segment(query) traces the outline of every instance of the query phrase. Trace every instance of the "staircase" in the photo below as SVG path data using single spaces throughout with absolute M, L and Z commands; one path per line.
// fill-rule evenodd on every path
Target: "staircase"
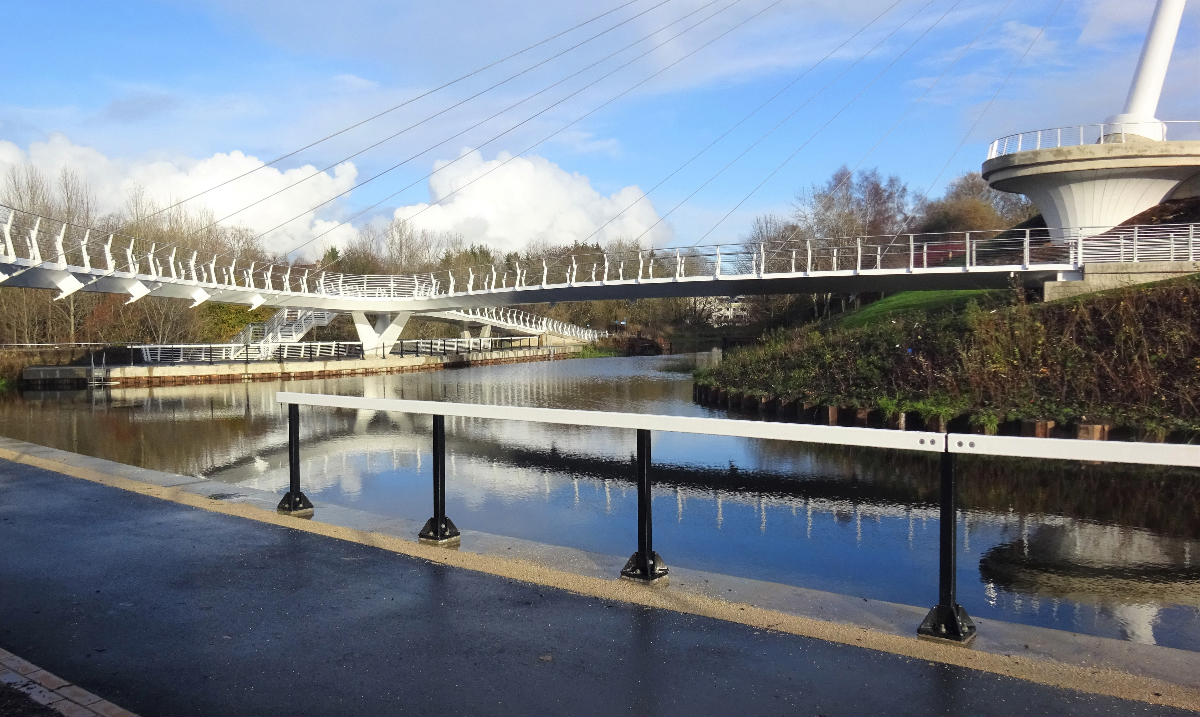
M 242 359 L 248 351 L 250 358 L 257 358 L 271 356 L 279 345 L 298 343 L 313 327 L 326 326 L 337 316 L 337 312 L 307 309 L 285 308 L 280 310 L 266 322 L 253 322 L 246 325 L 230 342 L 240 346 L 234 349 L 232 359 Z

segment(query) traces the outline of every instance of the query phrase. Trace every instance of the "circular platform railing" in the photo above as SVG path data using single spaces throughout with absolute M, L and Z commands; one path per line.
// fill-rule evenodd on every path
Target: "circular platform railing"
M 1001 156 L 1024 151 L 1083 145 L 1124 143 L 1128 141 L 1143 141 L 1148 138 L 1167 140 L 1200 140 L 1200 120 L 1184 121 L 1136 122 L 1087 124 L 1026 131 L 995 139 L 989 146 L 987 158 L 991 159 Z

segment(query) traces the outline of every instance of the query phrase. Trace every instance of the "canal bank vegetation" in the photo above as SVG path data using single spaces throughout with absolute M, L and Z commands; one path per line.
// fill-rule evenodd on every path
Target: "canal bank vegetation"
M 1191 278 L 1043 304 L 1021 290 L 989 292 L 937 291 L 878 295 L 772 298 L 778 320 L 766 327 L 754 346 L 728 352 L 720 365 L 696 372 L 703 399 L 725 405 L 785 406 L 784 413 L 814 420 L 1001 433 L 1031 432 L 1042 435 L 1134 437 L 1149 440 L 1195 440 L 1200 437 L 1200 322 L 1195 303 L 1200 300 L 1200 280 Z M 851 174 L 842 169 L 827 182 L 801 194 L 793 220 L 802 233 L 850 236 L 1043 225 L 1030 204 L 1019 197 L 994 192 L 974 174 L 953 181 L 940 199 L 906 202 L 900 185 L 871 173 Z M 1166 205 L 1133 220 L 1147 222 L 1164 220 Z
M 1052 422 L 1059 427 L 1095 423 L 1143 440 L 1197 440 L 1200 432 L 1200 279 L 1194 276 L 1142 287 L 1133 287 L 1044 304 L 1028 302 L 1023 292 L 982 293 L 974 296 L 894 297 L 893 306 L 912 305 L 904 311 L 863 310 L 864 317 L 777 331 L 757 346 L 729 353 L 720 365 L 698 371 L 696 380 L 703 386 L 804 405 L 823 405 L 870 410 L 893 422 L 903 413 L 928 426 L 951 424 L 985 433 L 1016 432 L 1021 422 Z
M 627 355 L 621 348 L 610 343 L 602 342 L 596 342 L 583 345 L 578 352 L 574 354 L 574 358 L 601 358 L 623 356 Z

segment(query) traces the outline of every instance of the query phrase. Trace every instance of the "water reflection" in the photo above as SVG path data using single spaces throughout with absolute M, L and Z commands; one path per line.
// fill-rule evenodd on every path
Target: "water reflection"
M 1196 473 L 1180 470 L 1133 471 L 1120 467 L 1002 461 L 964 458 L 960 523 L 960 598 L 971 614 L 1192 649 L 1200 645 L 1200 577 L 1192 561 L 1200 534 Z M 655 433 L 655 546 L 673 564 L 924 606 L 936 599 L 936 465 L 926 455 L 797 445 L 783 442 Z M 636 512 L 632 431 L 448 418 L 448 512 L 460 526 L 617 555 L 631 553 Z M 272 395 L 283 385 L 267 383 L 115 390 L 105 394 L 32 394 L 0 404 L 0 430 L 10 436 L 128 463 L 281 492 L 286 484 L 286 423 Z M 675 358 L 585 360 L 489 367 L 434 373 L 289 382 L 286 390 L 683 415 L 725 415 L 691 403 L 690 376 L 670 369 Z M 302 408 L 302 472 L 305 490 L 317 505 L 347 505 L 421 521 L 428 517 L 430 417 L 377 412 Z

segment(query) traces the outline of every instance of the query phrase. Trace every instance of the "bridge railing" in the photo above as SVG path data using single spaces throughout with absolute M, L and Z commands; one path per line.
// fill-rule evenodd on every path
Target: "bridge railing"
M 1133 141 L 1160 140 L 1200 140 L 1200 121 L 1170 121 L 1085 124 L 1025 131 L 995 139 L 989 146 L 987 159 L 1020 152 L 1061 147 L 1101 144 L 1119 144 Z
M 656 431 L 724 436 L 933 453 L 939 455 L 939 564 L 938 601 L 917 630 L 922 636 L 964 643 L 975 637 L 976 627 L 956 599 L 957 474 L 956 457 L 963 454 L 1062 460 L 1102 461 L 1133 464 L 1200 467 L 1200 446 L 1188 445 L 1033 438 L 825 426 L 741 420 L 390 399 L 278 392 L 275 401 L 288 407 L 289 488 L 277 507 L 286 514 L 311 516 L 315 507 L 302 490 L 299 407 L 390 411 L 432 416 L 432 516 L 416 537 L 423 542 L 441 545 L 458 545 L 463 535 L 446 513 L 445 416 L 479 420 L 507 420 L 579 426 L 627 429 L 635 433 L 637 497 L 636 549 L 621 572 L 623 577 L 649 583 L 667 577 L 668 571 L 653 545 L 651 432 Z

